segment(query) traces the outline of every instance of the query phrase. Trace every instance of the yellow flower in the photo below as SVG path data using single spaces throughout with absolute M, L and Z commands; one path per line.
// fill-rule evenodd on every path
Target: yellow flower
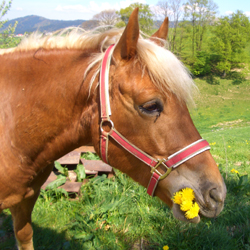
M 198 216 L 199 210 L 200 210 L 199 205 L 195 202 L 191 208 L 185 213 L 185 217 L 188 219 L 192 219 Z
M 175 194 L 173 198 L 172 197 L 173 202 L 180 205 L 182 202 L 182 192 L 180 191 L 176 193 Z
M 180 208 L 182 211 L 186 211 L 190 210 L 193 205 L 193 204 L 192 200 L 185 200 L 180 204 Z
M 233 169 L 232 168 L 231 173 L 239 174 L 239 172 L 237 170 Z
M 191 188 L 184 188 L 182 191 L 182 200 L 189 200 L 191 201 L 195 199 L 194 192 Z
M 164 247 L 163 245 L 163 250 L 169 250 L 169 248 L 166 244 Z
M 190 188 L 185 188 L 180 191 L 175 193 L 174 197 L 172 198 L 173 202 L 180 205 L 180 209 L 185 212 L 185 216 L 187 219 L 191 219 L 195 218 L 198 214 L 200 209 L 198 204 L 194 201 L 195 199 L 194 191 Z

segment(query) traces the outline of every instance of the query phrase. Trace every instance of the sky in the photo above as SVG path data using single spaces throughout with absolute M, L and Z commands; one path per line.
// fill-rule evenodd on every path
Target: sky
M 113 9 L 120 10 L 118 9 L 124 8 L 135 2 L 139 2 L 151 6 L 157 5 L 158 0 L 121 0 L 123 1 L 115 0 L 92 0 L 88 1 L 84 0 L 13 0 L 12 6 L 10 10 L 3 18 L 4 20 L 9 18 L 9 20 L 30 15 L 36 15 L 44 17 L 49 19 L 60 20 L 74 20 L 78 19 L 87 20 L 91 19 L 96 14 L 104 10 Z M 250 17 L 250 0 L 213 0 L 218 6 L 218 16 L 224 16 L 240 10 L 245 14 Z M 2 1 L 0 0 L 0 4 Z

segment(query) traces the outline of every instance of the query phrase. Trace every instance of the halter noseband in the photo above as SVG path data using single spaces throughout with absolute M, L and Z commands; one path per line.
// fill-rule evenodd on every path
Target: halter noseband
M 114 47 L 112 44 L 106 51 L 102 62 L 100 74 L 100 97 L 101 119 L 100 127 L 101 133 L 100 151 L 102 159 L 104 162 L 108 163 L 108 143 L 109 137 L 113 138 L 116 142 L 133 155 L 151 168 L 152 175 L 150 181 L 148 185 L 147 193 L 152 196 L 153 196 L 159 180 L 166 178 L 172 170 L 191 158 L 205 151 L 211 149 L 207 141 L 203 139 L 198 140 L 177 152 L 168 157 L 168 159 L 156 159 L 142 151 L 137 147 L 130 142 L 115 129 L 112 120 L 110 119 L 111 113 L 110 103 L 109 98 L 109 70 L 111 58 Z M 108 132 L 103 129 L 103 124 L 109 125 L 110 129 Z M 158 169 L 159 167 L 164 173 L 163 175 Z

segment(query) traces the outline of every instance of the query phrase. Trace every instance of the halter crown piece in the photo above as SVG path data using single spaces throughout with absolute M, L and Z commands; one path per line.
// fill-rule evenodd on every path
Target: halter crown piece
M 110 103 L 109 98 L 109 71 L 110 63 L 112 55 L 114 49 L 114 45 L 111 45 L 106 51 L 102 62 L 100 74 L 100 82 L 99 86 L 100 90 L 100 98 L 101 120 L 100 127 L 101 133 L 100 148 L 101 156 L 103 161 L 108 164 L 108 142 L 110 137 L 130 153 L 147 165 L 151 168 L 152 175 L 148 185 L 147 193 L 152 196 L 154 196 L 154 192 L 158 184 L 159 180 L 166 178 L 172 170 L 191 158 L 205 151 L 210 149 L 209 143 L 205 139 L 200 139 L 168 157 L 167 159 L 156 159 L 142 151 L 137 147 L 130 142 L 115 129 L 112 120 L 110 119 L 111 113 Z M 103 128 L 104 123 L 110 127 L 110 129 L 107 133 Z M 158 169 L 159 167 L 164 173 L 163 175 Z

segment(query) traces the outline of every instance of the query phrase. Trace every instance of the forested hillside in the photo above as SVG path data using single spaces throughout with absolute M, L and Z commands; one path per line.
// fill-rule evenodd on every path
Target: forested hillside
M 28 16 L 11 20 L 7 22 L 6 23 L 0 31 L 1 32 L 5 29 L 10 25 L 14 25 L 16 21 L 18 24 L 16 27 L 14 34 L 23 34 L 27 32 L 28 33 L 37 31 L 44 32 L 51 32 L 64 28 L 74 26 L 80 26 L 85 20 L 64 21 L 62 20 L 52 20 L 44 18 L 39 16 L 31 15 L 32 16 Z

